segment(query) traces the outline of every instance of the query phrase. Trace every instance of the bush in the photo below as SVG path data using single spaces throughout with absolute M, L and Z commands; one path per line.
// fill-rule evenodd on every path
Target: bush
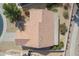
M 60 50 L 64 47 L 64 43 L 62 42 L 61 42 L 57 45 L 55 45 L 50 49 L 55 50 Z
M 63 5 L 61 4 L 63 3 L 47 3 L 47 6 L 46 6 L 48 10 L 52 10 L 50 9 L 55 8 Z
M 60 42 L 57 47 L 58 51 L 59 50 L 64 47 L 64 43 L 62 42 Z
M 67 2 L 64 6 L 64 9 L 67 10 L 68 10 L 68 9 L 70 6 L 69 2 L 68 4 Z
M 65 23 L 61 24 L 60 25 L 60 33 L 63 35 L 65 35 L 66 31 L 67 33 L 67 28 Z
M 64 8 L 66 10 L 68 10 L 68 6 L 65 5 Z
M 64 18 L 67 19 L 69 18 L 68 11 L 65 11 L 63 14 Z
M 46 7 L 47 7 L 48 11 L 49 10 L 51 9 L 53 4 L 52 3 L 48 3 Z
M 52 11 L 56 12 L 59 11 L 55 8 L 53 8 Z
M 52 48 L 52 50 L 57 50 L 57 45 L 54 45 Z

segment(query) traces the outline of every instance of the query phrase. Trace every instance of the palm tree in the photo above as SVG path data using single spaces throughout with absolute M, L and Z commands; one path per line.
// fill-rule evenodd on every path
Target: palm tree
M 18 21 L 18 18 L 21 14 L 20 8 L 19 10 L 15 3 L 4 3 L 3 6 L 4 11 L 4 15 L 9 19 L 11 23 L 14 23 L 17 19 Z

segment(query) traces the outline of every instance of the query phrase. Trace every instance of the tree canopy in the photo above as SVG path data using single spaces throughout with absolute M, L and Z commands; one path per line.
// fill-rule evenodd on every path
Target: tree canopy
M 15 3 L 4 3 L 3 6 L 4 11 L 4 15 L 8 18 L 9 18 L 9 19 L 11 23 L 16 22 L 14 21 L 18 20 L 18 16 L 22 14 L 21 13 L 20 8 L 19 10 Z
M 60 25 L 60 33 L 63 35 L 65 35 L 66 31 L 67 33 L 67 28 L 65 23 L 61 24 Z

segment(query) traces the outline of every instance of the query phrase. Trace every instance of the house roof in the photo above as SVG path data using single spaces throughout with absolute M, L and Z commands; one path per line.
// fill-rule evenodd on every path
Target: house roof
M 22 31 L 17 30 L 16 33 L 16 43 L 21 45 L 31 47 L 38 48 L 49 47 L 53 45 L 54 45 L 55 42 L 54 37 L 54 27 L 55 29 L 54 24 L 55 19 L 53 13 L 54 12 L 48 11 L 50 10 L 40 9 L 31 9 L 29 10 L 30 12 L 30 20 L 25 24 L 26 26 L 25 25 L 25 30 L 21 32 Z M 24 45 L 22 40 L 26 40 L 24 42 L 25 42 Z

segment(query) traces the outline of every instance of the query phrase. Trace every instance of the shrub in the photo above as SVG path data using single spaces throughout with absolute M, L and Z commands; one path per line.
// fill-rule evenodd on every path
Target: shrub
M 52 11 L 56 12 L 59 11 L 55 8 L 53 8 Z
M 65 23 L 61 24 L 60 25 L 60 33 L 63 35 L 65 35 L 66 31 L 67 33 L 67 28 Z
M 67 19 L 69 18 L 68 11 L 65 11 L 63 14 L 64 18 Z
M 64 43 L 62 42 L 61 42 L 57 45 L 55 45 L 50 49 L 55 50 L 59 50 L 63 48 L 64 47 Z
M 46 6 L 48 10 L 52 10 L 50 9 L 55 8 L 63 5 L 61 4 L 63 3 L 47 3 L 47 6 Z
M 51 9 L 53 4 L 52 3 L 48 3 L 46 7 L 47 7 L 48 11 L 49 10 Z
M 62 42 L 60 42 L 57 47 L 58 51 L 59 50 L 64 47 L 64 43 Z
M 65 4 L 64 5 L 64 9 L 67 10 L 69 10 L 67 9 L 71 6 L 69 5 L 71 4 L 67 3 Z
M 57 48 L 57 46 L 55 44 L 52 48 L 52 50 L 56 50 Z
M 64 8 L 66 10 L 68 10 L 68 6 L 65 5 Z

